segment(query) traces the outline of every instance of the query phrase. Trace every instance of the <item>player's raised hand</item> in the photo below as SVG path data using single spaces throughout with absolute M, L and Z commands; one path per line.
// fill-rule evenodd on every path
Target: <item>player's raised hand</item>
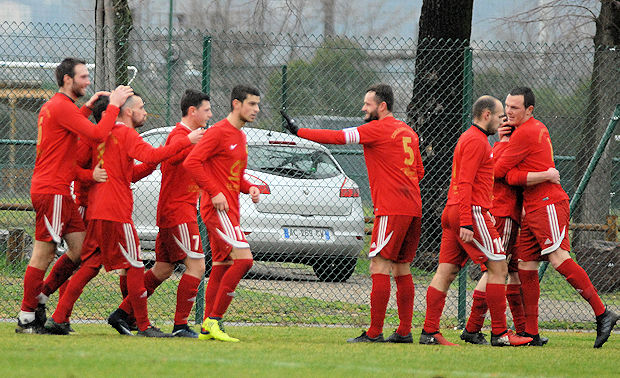
M 188 135 L 188 137 L 191 143 L 194 144 L 198 143 L 198 142 L 206 131 L 206 129 L 202 128 L 198 128 L 198 129 L 191 131 Z
M 106 170 L 103 168 L 101 162 L 99 162 L 95 167 L 92 174 L 94 181 L 99 182 L 106 182 L 108 178 Z
M 299 128 L 296 124 L 294 119 L 293 119 L 286 113 L 284 109 L 281 109 L 280 112 L 286 122 L 285 126 L 288 131 L 295 135 L 297 135 L 299 130 Z
M 499 128 L 498 129 L 498 134 L 501 142 L 502 141 L 508 141 L 511 135 L 515 128 L 515 127 L 509 124 L 508 123 L 508 117 L 504 116 Z
M 216 210 L 228 211 L 229 210 L 229 206 L 226 199 L 225 195 L 221 192 L 216 195 L 216 196 L 212 197 L 212 203 L 213 205 Z
M 116 89 L 111 92 L 110 97 L 110 104 L 115 106 L 120 107 L 124 104 L 127 99 L 134 94 L 132 87 L 120 85 Z
M 93 95 L 85 104 L 88 108 L 92 108 L 92 107 L 97 100 L 98 100 L 100 96 L 110 96 L 111 92 L 107 91 L 97 91 L 99 92 L 95 92 Z

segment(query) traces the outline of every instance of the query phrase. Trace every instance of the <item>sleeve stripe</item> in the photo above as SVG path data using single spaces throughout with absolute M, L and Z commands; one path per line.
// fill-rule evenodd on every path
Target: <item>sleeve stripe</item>
M 345 143 L 348 144 L 359 144 L 360 140 L 360 136 L 356 126 L 352 128 L 348 128 L 341 130 L 344 132 L 345 136 Z

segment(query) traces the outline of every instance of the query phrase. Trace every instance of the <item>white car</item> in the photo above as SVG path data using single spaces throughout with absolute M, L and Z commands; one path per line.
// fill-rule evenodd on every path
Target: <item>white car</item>
M 311 265 L 320 281 L 345 282 L 352 274 L 364 242 L 364 216 L 358 185 L 347 176 L 327 148 L 317 143 L 283 133 L 260 129 L 244 128 L 248 143 L 248 162 L 245 178 L 261 188 L 261 201 L 254 205 L 248 195 L 240 195 L 241 225 L 256 261 L 296 262 Z M 161 175 L 159 168 L 151 175 L 134 184 L 134 207 L 133 218 L 143 249 L 153 249 L 158 229 L 155 222 Z M 163 145 L 172 127 L 153 129 L 142 134 L 143 139 L 154 146 Z M 208 240 L 203 238 L 202 243 L 207 255 L 207 271 L 210 270 L 210 248 Z

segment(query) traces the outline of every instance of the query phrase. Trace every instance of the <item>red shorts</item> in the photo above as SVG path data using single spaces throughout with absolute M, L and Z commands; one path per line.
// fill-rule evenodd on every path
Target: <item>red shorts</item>
M 461 267 L 466 263 L 468 258 L 479 265 L 489 260 L 498 261 L 505 260 L 506 256 L 502 246 L 501 239 L 498 234 L 487 211 L 478 206 L 472 206 L 472 210 L 474 234 L 474 240 L 469 243 L 463 242 L 460 238 L 460 222 L 459 205 L 451 205 L 445 207 L 442 215 L 442 237 L 439 256 L 439 263 L 447 263 L 457 265 Z
M 411 263 L 415 257 L 420 238 L 421 224 L 421 218 L 412 216 L 402 215 L 386 215 L 382 216 L 377 216 L 374 222 L 369 257 L 374 257 L 378 254 L 384 258 L 392 261 L 396 263 Z
M 39 241 L 60 243 L 63 235 L 75 232 L 83 232 L 85 229 L 83 221 L 76 205 L 71 196 L 55 194 L 45 194 L 31 193 L 31 199 L 36 216 L 35 239 Z
M 240 221 L 238 213 L 229 211 L 228 212 L 211 209 L 207 214 L 203 214 L 203 219 L 208 233 L 212 256 L 212 261 L 219 262 L 230 261 L 230 254 L 233 247 L 241 249 L 250 247 L 240 227 Z
M 99 268 L 102 264 L 101 252 L 97 241 L 91 237 L 87 231 L 87 233 L 83 243 L 81 252 L 80 256 L 81 260 L 81 265 L 95 268 Z
M 519 233 L 519 224 L 509 217 L 493 217 L 495 220 L 495 227 L 502 241 L 503 248 L 506 253 L 506 258 L 508 265 L 508 272 L 518 272 L 518 260 L 516 254 L 516 248 L 515 248 L 517 237 Z M 487 270 L 486 266 L 482 265 L 481 269 L 483 272 Z
M 108 271 L 118 269 L 127 269 L 131 267 L 140 268 L 144 266 L 141 260 L 140 253 L 140 245 L 136 230 L 132 223 L 125 223 L 96 219 L 91 219 L 87 228 L 86 238 L 89 242 L 85 242 L 82 249 L 82 256 L 90 256 L 96 253 L 95 249 L 98 245 L 101 252 L 101 262 Z
M 160 228 L 156 240 L 155 250 L 156 254 L 156 261 L 171 263 L 182 261 L 187 257 L 194 258 L 204 258 L 204 256 L 197 222 L 190 222 L 181 224 L 174 227 L 166 228 Z
M 533 211 L 526 214 L 522 221 L 521 230 L 517 244 L 518 256 L 521 261 L 545 261 L 549 259 L 546 255 L 560 248 L 570 252 L 569 229 L 570 214 L 569 203 L 567 199 Z

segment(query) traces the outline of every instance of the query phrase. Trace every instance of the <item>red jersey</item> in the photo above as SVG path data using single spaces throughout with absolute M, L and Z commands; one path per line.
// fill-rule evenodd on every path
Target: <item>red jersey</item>
M 90 202 L 87 212 L 87 220 L 98 219 L 126 223 L 132 223 L 133 197 L 130 183 L 137 181 L 151 173 L 159 162 L 177 153 L 192 144 L 188 138 L 180 139 L 173 144 L 157 148 L 153 147 L 142 139 L 136 130 L 121 123 L 117 123 L 113 128 L 111 133 L 104 143 L 98 146 L 95 153 L 103 155 L 101 161 L 108 177 L 106 182 L 95 184 L 91 192 Z M 149 164 L 142 164 L 134 166 L 134 158 Z
M 197 221 L 197 205 L 199 189 L 192 177 L 183 166 L 183 162 L 194 146 L 190 146 L 161 163 L 161 185 L 157 210 L 157 226 L 161 228 L 169 228 L 180 224 Z M 177 123 L 176 127 L 172 130 L 167 138 L 165 145 L 169 145 L 191 133 L 191 129 L 182 123 Z
M 76 175 L 76 155 L 78 135 L 96 142 L 103 142 L 113 126 L 119 111 L 118 107 L 109 104 L 104 116 L 96 127 L 87 118 L 90 114 L 90 109 L 84 106 L 79 110 L 71 98 L 61 93 L 57 93 L 43 105 L 39 113 L 37 144 L 35 165 L 31 183 L 31 193 L 54 194 L 70 195 L 70 185 Z
M 404 215 L 420 217 L 422 214 L 419 181 L 424 177 L 424 170 L 420 153 L 418 135 L 405 123 L 396 119 L 391 115 L 380 120 L 375 120 L 360 126 L 337 131 L 331 130 L 299 129 L 298 136 L 321 143 L 334 144 L 348 144 L 359 143 L 363 146 L 375 216 L 392 215 Z
M 452 175 L 448 195 L 447 205 L 459 205 L 460 226 L 473 226 L 472 206 L 475 205 L 487 210 L 491 208 L 493 195 L 493 152 L 487 138 L 487 133 L 478 127 L 472 126 L 461 135 L 455 148 L 452 167 Z
M 496 217 L 509 217 L 520 224 L 522 205 L 522 189 L 508 184 L 504 179 L 497 179 L 494 181 L 493 192 L 493 199 L 492 206 L 490 210 L 491 214 Z M 500 155 L 508 143 L 504 143 L 496 142 L 493 147 L 493 156 L 496 157 Z
M 555 168 L 553 156 L 553 149 L 548 131 L 543 123 L 532 117 L 517 128 L 512 134 L 508 142 L 502 142 L 507 144 L 500 156 L 496 157 L 496 163 L 494 171 L 496 177 L 501 178 L 505 177 L 512 168 L 525 172 L 536 172 L 545 171 L 549 168 Z M 523 193 L 524 206 L 527 213 L 545 206 L 564 200 L 568 200 L 568 196 L 560 185 L 547 181 L 539 184 L 525 187 Z
M 75 201 L 77 205 L 87 207 L 88 205 L 88 194 L 89 190 L 95 182 L 92 175 L 94 165 L 92 164 L 93 158 L 91 145 L 80 138 L 78 141 L 78 146 L 76 160 L 76 178 L 74 182 L 74 189 Z
M 201 214 L 214 207 L 210 199 L 222 192 L 226 198 L 231 212 L 239 215 L 239 192 L 248 193 L 251 184 L 243 177 L 247 163 L 247 142 L 245 133 L 234 126 L 225 118 L 212 126 L 207 130 L 199 142 L 192 150 L 186 158 L 183 165 L 197 184 L 203 191 L 201 202 Z

